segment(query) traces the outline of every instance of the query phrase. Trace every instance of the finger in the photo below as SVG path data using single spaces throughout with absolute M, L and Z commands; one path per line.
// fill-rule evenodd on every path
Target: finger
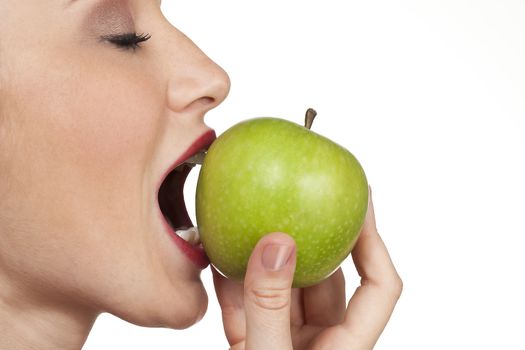
M 297 327 L 303 325 L 305 321 L 304 317 L 303 296 L 303 289 L 297 288 L 292 288 L 291 311 L 291 325 Z
M 319 326 L 332 326 L 343 322 L 346 310 L 345 282 L 343 273 L 341 268 L 340 268 L 326 279 L 317 285 L 310 287 L 304 289 L 304 297 L 305 319 L 307 324 Z
M 219 304 L 221 308 L 224 329 L 226 337 L 230 345 L 241 343 L 245 339 L 246 329 L 244 306 L 243 296 L 244 292 L 243 284 L 224 277 L 212 266 L 213 280 Z
M 272 349 L 292 349 L 290 325 L 291 299 L 291 288 L 295 267 L 296 249 L 294 240 L 288 235 L 281 233 L 273 233 L 262 238 L 257 244 L 250 257 L 244 283 L 244 305 L 246 313 L 246 348 L 253 350 Z
M 402 282 L 392 262 L 385 246 L 377 231 L 373 205 L 370 191 L 368 210 L 363 228 L 359 239 L 352 253 L 356 268 L 361 278 L 361 285 L 350 300 L 343 325 L 354 336 L 358 337 L 358 341 L 363 348 L 372 348 L 381 334 L 389 319 L 402 290 Z

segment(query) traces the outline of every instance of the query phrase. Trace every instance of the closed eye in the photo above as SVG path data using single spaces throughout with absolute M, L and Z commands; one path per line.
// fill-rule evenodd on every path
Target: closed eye
M 120 48 L 127 50 L 132 49 L 134 50 L 140 47 L 140 43 L 144 42 L 150 39 L 152 35 L 144 33 L 140 34 L 134 33 L 126 33 L 122 34 L 114 34 L 101 36 L 102 40 L 107 41 L 111 43 Z

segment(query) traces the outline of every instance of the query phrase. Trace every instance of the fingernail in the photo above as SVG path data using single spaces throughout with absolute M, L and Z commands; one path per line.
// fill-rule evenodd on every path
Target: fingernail
M 265 268 L 272 271 L 276 271 L 279 270 L 285 266 L 292 253 L 292 247 L 287 245 L 273 244 L 269 244 L 263 249 L 262 258 L 262 263 Z

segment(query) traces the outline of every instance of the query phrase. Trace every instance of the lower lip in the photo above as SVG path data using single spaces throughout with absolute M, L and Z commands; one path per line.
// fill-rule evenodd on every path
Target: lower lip
M 176 234 L 171 227 L 166 221 L 161 213 L 159 207 L 159 213 L 165 229 L 167 233 L 171 236 L 175 243 L 187 258 L 194 263 L 197 267 L 201 269 L 205 269 L 210 263 L 209 259 L 205 253 L 202 245 L 194 246 L 190 244 Z

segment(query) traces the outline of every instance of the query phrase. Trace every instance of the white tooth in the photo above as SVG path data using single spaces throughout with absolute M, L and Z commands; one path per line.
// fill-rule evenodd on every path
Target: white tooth
M 186 163 L 193 166 L 197 164 L 202 164 L 204 160 L 206 153 L 205 151 L 200 151 L 200 152 L 194 155 L 190 158 L 185 161 L 185 163 Z
M 197 227 L 191 227 L 187 229 L 180 229 L 175 231 L 176 234 L 192 245 L 196 245 L 200 243 L 200 238 L 199 234 L 198 229 Z

